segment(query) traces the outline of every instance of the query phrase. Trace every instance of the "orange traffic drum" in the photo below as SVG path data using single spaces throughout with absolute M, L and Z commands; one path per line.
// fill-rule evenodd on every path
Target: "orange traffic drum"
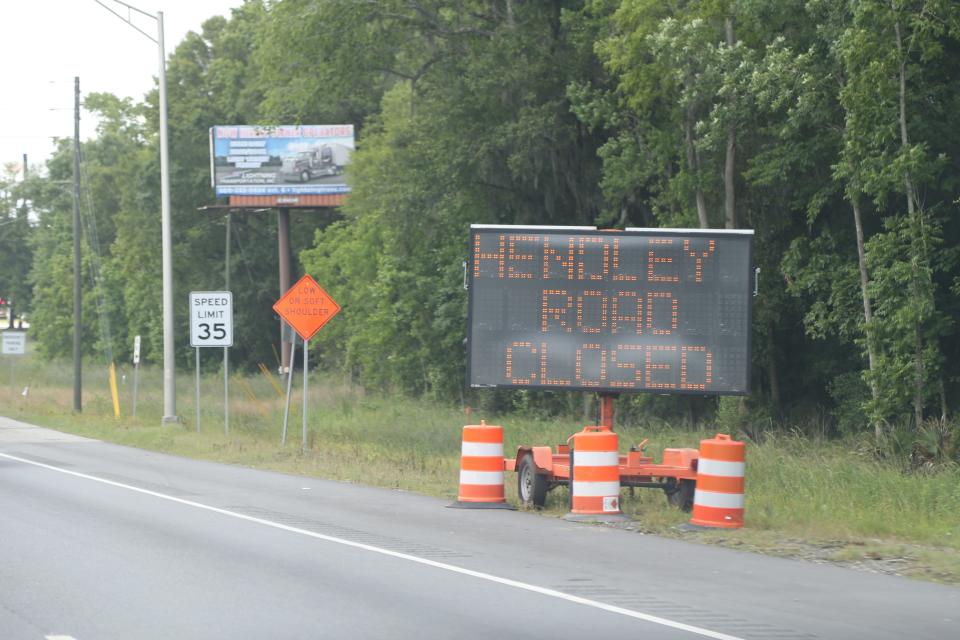
M 744 512 L 745 443 L 734 441 L 727 434 L 717 434 L 715 438 L 701 441 L 691 524 L 707 527 L 732 528 L 739 528 L 743 526 Z

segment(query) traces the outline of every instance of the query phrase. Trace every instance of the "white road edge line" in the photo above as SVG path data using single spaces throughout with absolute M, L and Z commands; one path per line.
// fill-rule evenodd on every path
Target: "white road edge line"
M 0 457 L 143 494 L 180 504 L 263 525 L 277 529 L 424 565 L 443 570 L 586 606 L 717 640 L 745 640 L 738 637 L 621 607 L 565 593 L 555 590 L 416 556 L 307 530 L 192 501 L 66 469 L 7 454 L 0 452 Z

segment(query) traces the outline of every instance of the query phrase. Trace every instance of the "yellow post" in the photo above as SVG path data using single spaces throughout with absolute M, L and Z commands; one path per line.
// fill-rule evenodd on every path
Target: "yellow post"
M 114 412 L 116 420 L 120 418 L 120 408 L 118 388 L 117 386 L 116 369 L 115 364 L 111 362 L 109 370 L 109 378 L 113 404 Z

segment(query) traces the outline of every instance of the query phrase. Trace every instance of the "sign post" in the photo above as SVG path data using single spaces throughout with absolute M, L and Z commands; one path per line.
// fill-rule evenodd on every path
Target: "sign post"
M 340 311 L 340 307 L 308 273 L 295 284 L 273 305 L 273 309 L 294 329 L 304 342 L 303 413 L 302 436 L 302 450 L 306 451 L 307 439 L 307 401 L 308 379 L 308 342 L 328 321 Z M 285 442 L 286 426 L 285 424 L 281 442 Z M 292 363 L 290 375 L 292 379 Z
M 196 368 L 196 395 L 197 431 L 200 432 L 200 347 L 231 347 L 233 342 L 233 326 L 232 293 L 228 291 L 201 291 L 199 292 L 190 292 L 190 324 L 191 346 L 195 348 Z M 224 371 L 225 381 L 224 413 L 225 419 L 224 424 L 225 434 L 229 434 L 228 389 L 228 371 L 225 363 Z
M 286 373 L 287 387 L 286 392 L 281 444 L 282 447 L 285 446 L 287 432 L 292 382 L 292 374 L 294 369 L 295 359 L 296 336 L 291 334 L 290 347 L 290 360 Z M 285 322 L 283 327 L 290 327 Z
M 141 343 L 141 336 L 137 334 L 134 338 L 133 357 L 134 370 L 133 395 L 132 416 L 136 418 L 136 414 L 138 391 L 138 377 L 140 361 Z
M 1 340 L 2 344 L 0 351 L 4 355 L 24 355 L 26 350 L 26 332 L 22 331 L 8 331 L 3 331 Z M 14 388 L 15 379 L 14 370 L 15 358 L 10 358 L 10 387 Z

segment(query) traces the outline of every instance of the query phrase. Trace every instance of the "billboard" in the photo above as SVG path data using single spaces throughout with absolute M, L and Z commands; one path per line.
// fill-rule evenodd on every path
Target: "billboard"
M 350 192 L 344 178 L 344 168 L 350 161 L 355 146 L 353 125 L 308 125 L 263 127 L 246 126 L 214 126 L 210 131 L 211 165 L 211 180 L 217 196 L 264 196 L 341 194 Z
M 474 387 L 502 387 L 677 394 L 743 395 L 749 392 L 750 336 L 752 305 L 752 230 L 644 229 L 602 232 L 590 227 L 528 227 L 472 225 L 470 238 L 468 344 L 469 384 Z

